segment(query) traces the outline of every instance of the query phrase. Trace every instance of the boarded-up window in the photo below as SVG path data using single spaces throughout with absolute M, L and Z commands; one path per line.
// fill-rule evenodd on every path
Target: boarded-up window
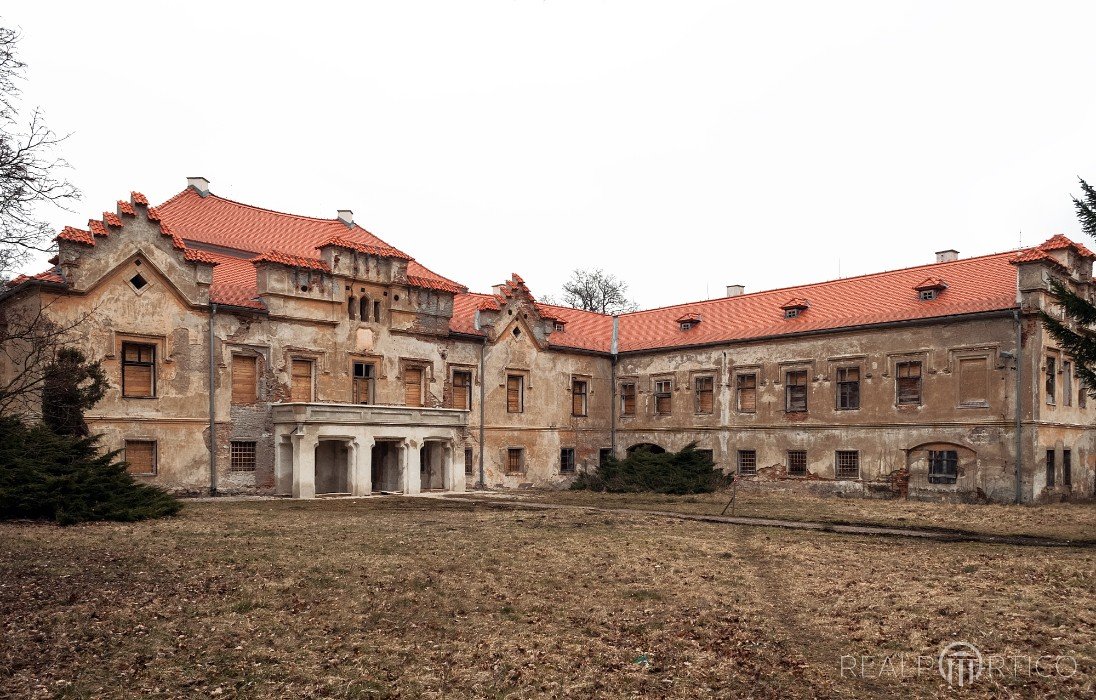
M 124 459 L 127 464 L 127 470 L 130 474 L 143 475 L 154 475 L 157 470 L 157 445 L 155 441 L 139 440 L 124 440 Z
M 257 357 L 245 355 L 233 355 L 231 368 L 232 394 L 232 404 L 254 404 L 257 399 Z
M 506 387 L 507 389 L 507 411 L 510 413 L 519 413 L 523 412 L 523 390 L 524 378 L 520 375 L 508 375 Z
M 586 381 L 582 380 L 572 380 L 572 416 L 587 416 L 588 385 Z
M 711 376 L 699 376 L 695 378 L 695 409 L 697 414 L 711 414 L 714 409 L 714 378 Z
M 807 454 L 805 450 L 789 450 L 787 454 L 788 458 L 788 475 L 793 476 L 806 476 L 807 472 Z
M 405 367 L 403 371 L 403 377 L 405 405 L 410 406 L 423 406 L 422 378 L 422 368 L 418 367 Z
M 634 416 L 636 412 L 636 383 L 623 383 L 621 386 L 621 416 Z
M 507 448 L 507 473 L 512 474 L 519 474 L 524 472 L 524 450 L 521 448 Z
M 672 380 L 666 379 L 654 381 L 655 413 L 661 415 L 669 415 L 672 411 Z
M 352 369 L 353 373 L 352 399 L 354 403 L 363 404 L 371 404 L 375 402 L 376 365 L 372 363 L 354 361 Z
M 853 451 L 846 450 L 842 451 L 837 451 L 835 457 L 835 477 L 838 479 L 858 479 L 860 475 L 859 455 L 858 451 Z
M 155 397 L 155 346 L 150 344 L 122 343 L 122 392 L 124 397 L 146 398 Z
M 471 410 L 471 394 L 472 374 L 468 371 L 453 371 L 452 389 L 450 407 L 458 409 Z
M 807 370 L 794 370 L 786 372 L 786 412 L 807 412 Z
M 988 398 L 988 358 L 983 357 L 963 358 L 959 360 L 960 405 L 969 406 L 983 406 L 987 404 Z
M 754 413 L 756 409 L 757 375 L 754 372 L 747 374 L 740 374 L 736 376 L 737 411 L 745 413 Z
M 231 441 L 230 448 L 230 470 L 236 472 L 252 472 L 256 470 L 256 441 Z
M 291 392 L 290 399 L 294 402 L 309 402 L 313 400 L 313 361 L 308 359 L 293 358 L 291 362 Z
M 909 361 L 896 363 L 896 404 L 901 405 L 920 405 L 922 401 L 922 363 L 918 361 Z
M 860 408 L 860 367 L 843 367 L 837 369 L 837 410 L 855 410 Z

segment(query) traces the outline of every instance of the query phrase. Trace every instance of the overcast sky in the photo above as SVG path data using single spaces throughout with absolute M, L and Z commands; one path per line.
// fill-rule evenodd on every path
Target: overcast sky
M 938 249 L 957 248 L 963 257 L 1009 249 L 1060 233 L 1081 237 L 1069 199 L 1079 175 L 1096 182 L 1096 93 L 1091 88 L 1096 3 L 913 2 L 572 2 L 548 1 L 332 3 L 63 3 L 7 1 L 0 20 L 23 31 L 21 56 L 29 65 L 24 101 L 42 107 L 56 132 L 73 132 L 63 151 L 85 196 L 76 213 L 44 212 L 52 223 L 79 225 L 136 188 L 158 203 L 184 188 L 187 175 L 206 176 L 216 194 L 272 209 L 325 217 L 350 207 L 360 224 L 438 272 L 480 291 L 518 271 L 537 295 L 555 293 L 572 268 L 601 266 L 626 280 L 640 306 L 650 307 L 722 295 L 726 283 L 742 283 L 751 291 L 930 262 Z

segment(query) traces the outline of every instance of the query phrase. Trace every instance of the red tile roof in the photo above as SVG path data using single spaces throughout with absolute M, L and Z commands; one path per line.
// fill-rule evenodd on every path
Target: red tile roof
M 1045 262 L 1053 265 L 1061 269 L 1068 269 L 1067 266 L 1053 258 L 1053 257 L 1039 248 L 1034 248 L 1018 252 L 1010 259 L 1010 263 L 1016 265 L 1031 262 Z
M 1080 244 L 1071 240 L 1063 234 L 1057 234 L 1037 247 L 1041 250 L 1046 251 L 1068 248 L 1073 248 L 1076 252 L 1085 257 L 1092 258 L 1096 258 L 1096 254 Z
M 296 255 L 272 249 L 267 251 L 251 260 L 254 264 L 267 263 L 274 263 L 292 267 L 317 270 L 326 272 L 330 272 L 330 267 L 325 261 L 315 258 Z
M 938 277 L 930 276 L 914 287 L 915 291 L 932 290 L 939 290 L 946 289 L 948 286 L 943 280 Z

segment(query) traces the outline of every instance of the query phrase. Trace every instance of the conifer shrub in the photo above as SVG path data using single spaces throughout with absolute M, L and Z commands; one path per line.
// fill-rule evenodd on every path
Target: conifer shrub
M 58 435 L 42 424 L 27 425 L 14 416 L 0 417 L 0 519 L 22 518 L 52 520 L 64 525 L 97 520 L 132 521 L 176 514 L 181 508 L 179 501 L 159 488 L 137 482 L 126 471 L 126 464 L 118 459 L 118 452 L 99 452 L 98 436 Z
M 729 483 L 728 477 L 720 471 L 706 453 L 695 450 L 695 443 L 691 443 L 678 452 L 655 453 L 644 448 L 637 449 L 622 460 L 610 457 L 594 471 L 579 474 L 571 485 L 571 489 L 619 493 L 633 493 L 646 492 L 666 494 L 692 494 L 713 492 Z

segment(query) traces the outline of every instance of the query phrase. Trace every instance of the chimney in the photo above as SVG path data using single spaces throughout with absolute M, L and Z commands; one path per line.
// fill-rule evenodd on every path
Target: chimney
M 206 178 L 198 176 L 200 177 L 187 177 L 187 183 L 188 187 L 193 188 L 200 196 L 205 197 L 209 195 L 209 188 L 210 182 Z
M 504 290 L 506 286 L 506 283 L 499 283 L 501 284 L 492 285 L 492 289 L 493 293 L 497 296 L 504 296 Z
M 937 263 L 957 261 L 959 254 L 958 250 L 948 249 L 946 250 L 935 252 Z
M 353 228 L 353 212 L 348 209 L 341 209 L 337 211 L 337 218 L 349 228 Z
M 726 297 L 735 297 L 744 294 L 745 289 L 744 285 L 738 284 L 731 285 L 726 285 Z

